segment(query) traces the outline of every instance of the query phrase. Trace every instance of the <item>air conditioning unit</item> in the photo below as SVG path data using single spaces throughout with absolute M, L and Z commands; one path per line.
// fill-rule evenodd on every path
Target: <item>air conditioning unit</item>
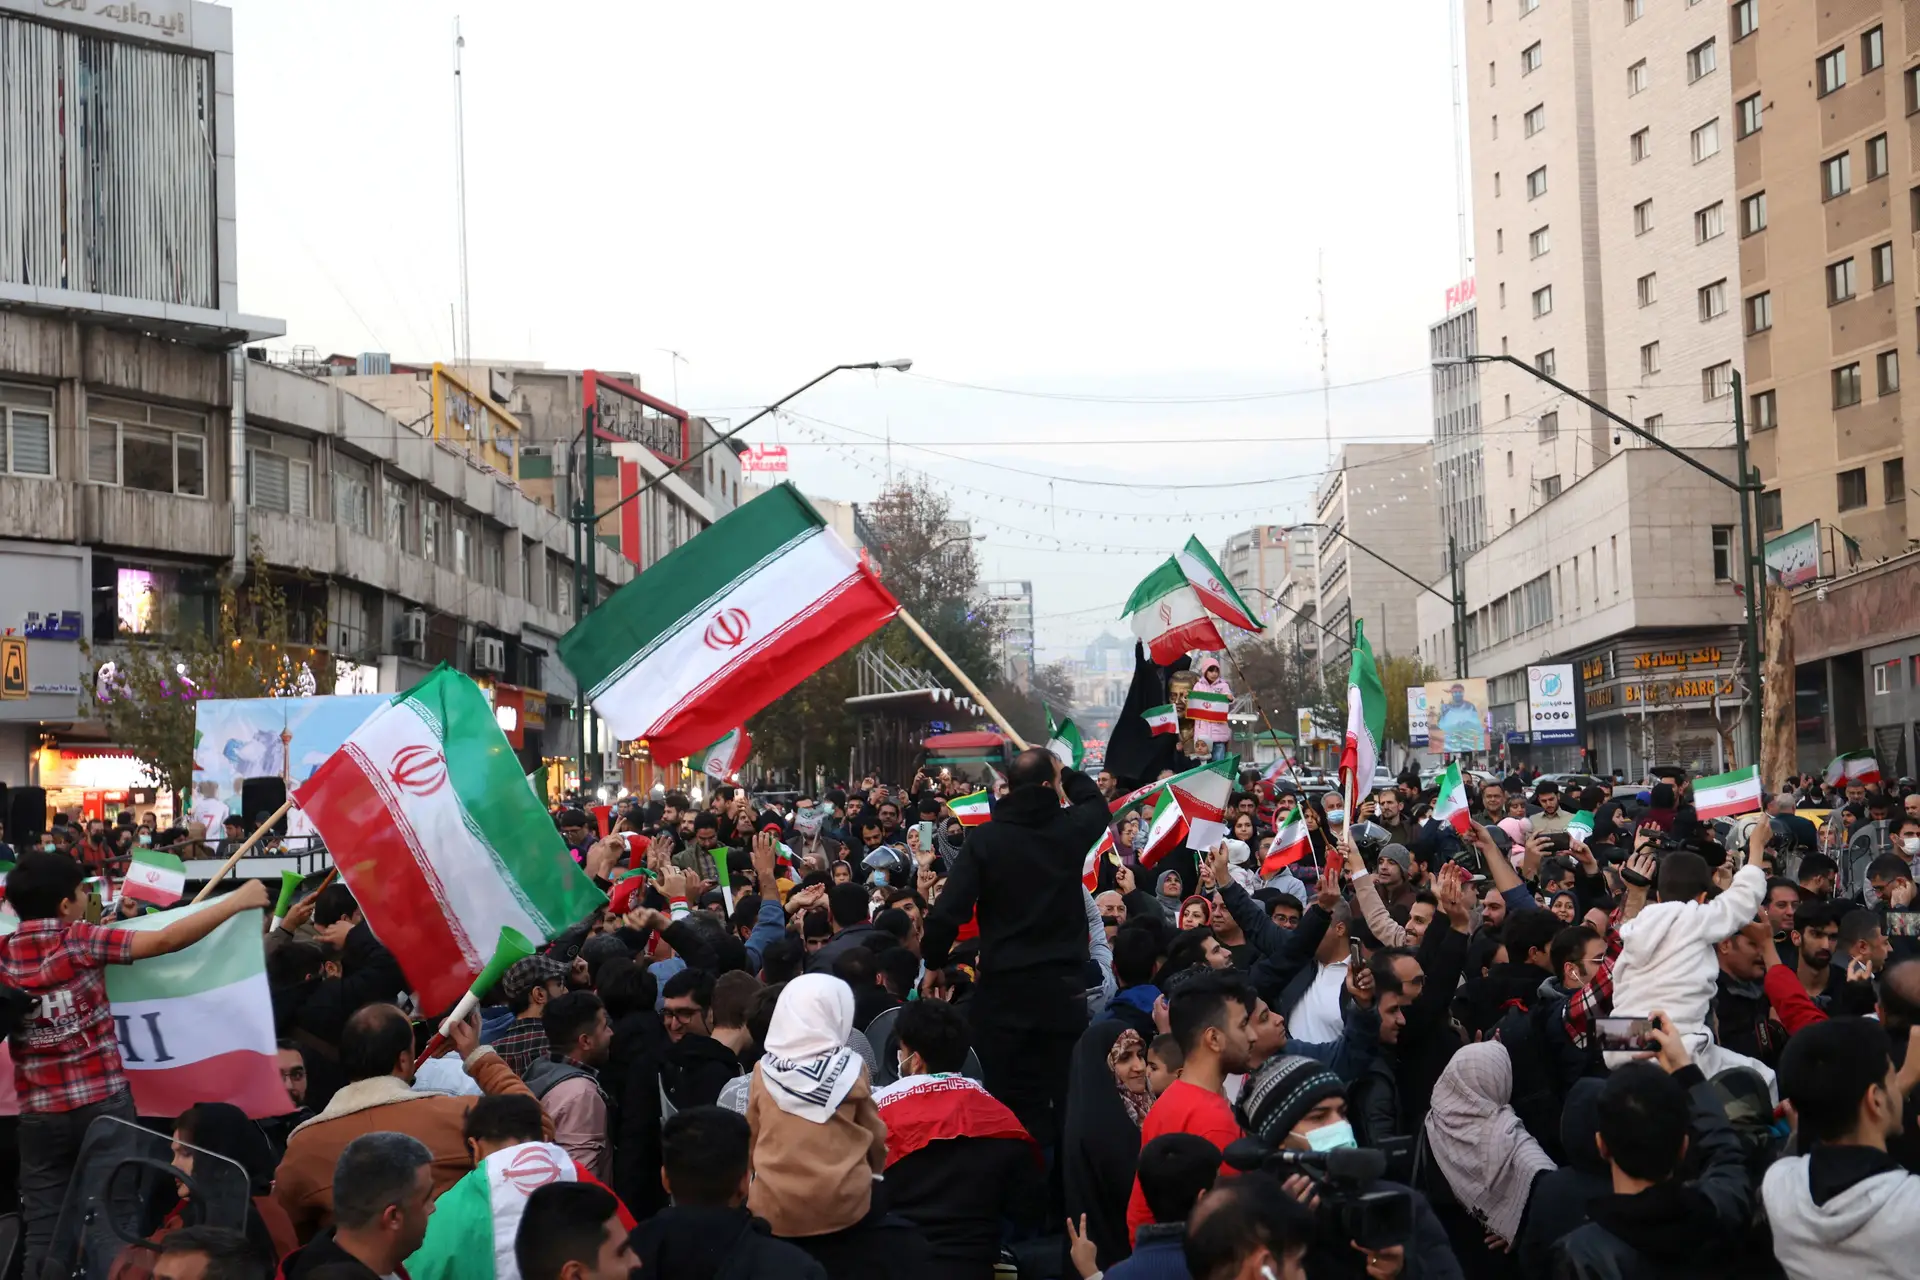
M 403 641 L 409 644 L 424 645 L 427 637 L 427 612 L 422 609 L 408 609 L 403 615 Z
M 490 637 L 480 637 L 475 640 L 473 646 L 473 665 L 478 670 L 500 673 L 504 672 L 506 663 L 505 643 L 501 639 Z

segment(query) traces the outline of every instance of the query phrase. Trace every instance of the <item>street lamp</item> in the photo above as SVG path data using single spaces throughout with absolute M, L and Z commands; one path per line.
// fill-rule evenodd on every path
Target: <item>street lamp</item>
M 1520 358 L 1505 354 L 1477 354 L 1464 357 L 1439 359 L 1432 362 L 1435 367 L 1499 363 L 1509 363 L 1601 415 L 1633 435 L 1661 449 L 1725 487 L 1734 491 L 1738 499 L 1742 547 L 1743 591 L 1746 603 L 1746 662 L 1750 709 L 1750 734 L 1754 765 L 1759 766 L 1762 746 L 1760 670 L 1761 600 L 1756 591 L 1755 570 L 1760 558 L 1755 547 L 1750 502 L 1756 502 L 1761 486 L 1757 476 L 1749 472 L 1742 375 L 1731 371 L 1729 392 L 1733 400 L 1737 478 L 1727 477 L 1584 394 L 1546 374 Z

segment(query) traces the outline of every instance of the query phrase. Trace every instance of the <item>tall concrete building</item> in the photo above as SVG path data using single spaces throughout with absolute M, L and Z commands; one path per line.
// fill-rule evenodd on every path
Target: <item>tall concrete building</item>
M 1452 363 L 1478 353 L 1477 306 L 1469 302 L 1429 329 L 1434 425 L 1434 486 L 1444 535 L 1452 540 L 1454 553 L 1463 558 L 1481 547 L 1488 538 L 1484 462 L 1486 441 L 1481 428 L 1480 365 Z
M 1444 573 L 1444 546 L 1432 487 L 1433 445 L 1347 444 L 1316 493 L 1318 602 L 1316 619 L 1333 635 L 1350 636 L 1352 619 L 1363 618 L 1375 654 L 1413 654 L 1419 646 L 1414 598 L 1422 589 L 1406 576 L 1432 583 Z M 1329 641 L 1325 659 L 1337 659 L 1346 649 Z
M 991 611 L 992 625 L 1001 659 L 1003 678 L 1022 689 L 1030 686 L 1035 660 L 1033 589 L 1031 580 L 997 580 L 980 582 L 976 597 Z
M 1730 374 L 1741 352 L 1733 146 L 1739 128 L 1730 87 L 1728 6 L 1661 0 L 1611 0 L 1603 5 L 1534 0 L 1490 0 L 1466 6 L 1465 22 L 1480 351 L 1524 360 L 1675 445 L 1697 447 L 1727 442 L 1731 429 Z M 1604 462 L 1615 448 L 1614 425 L 1512 365 L 1489 364 L 1480 381 L 1488 536 L 1496 536 Z
M 1920 16 L 1907 5 L 1869 0 L 1811 6 L 1786 0 L 1749 0 L 1733 6 L 1731 74 L 1739 131 L 1735 154 L 1747 400 L 1755 463 L 1762 473 L 1761 524 L 1769 535 L 1820 522 L 1814 537 L 1822 574 L 1845 573 L 1855 560 L 1841 535 L 1854 539 L 1865 562 L 1906 550 L 1920 531 L 1912 512 L 1920 476 L 1920 418 L 1902 411 L 1901 375 L 1915 372 L 1920 226 L 1920 135 L 1911 123 L 1920 107 Z

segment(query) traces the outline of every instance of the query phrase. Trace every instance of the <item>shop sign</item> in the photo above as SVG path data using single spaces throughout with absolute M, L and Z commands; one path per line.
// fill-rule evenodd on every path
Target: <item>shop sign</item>
M 27 612 L 22 634 L 28 639 L 56 641 L 79 641 L 83 636 L 82 616 L 77 609 L 43 613 L 35 611 Z

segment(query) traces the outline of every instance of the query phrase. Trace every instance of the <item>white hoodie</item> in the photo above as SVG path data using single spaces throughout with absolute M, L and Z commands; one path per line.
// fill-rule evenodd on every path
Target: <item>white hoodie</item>
M 1767 1172 L 1761 1189 L 1777 1259 L 1791 1280 L 1896 1280 L 1916 1274 L 1916 1251 L 1920 1251 L 1920 1178 L 1897 1169 L 1864 1179 L 1822 1205 L 1813 1204 L 1810 1192 L 1808 1156 L 1779 1159 Z
M 1737 872 L 1730 887 L 1709 902 L 1651 903 L 1621 929 L 1622 949 L 1613 967 L 1613 1015 L 1641 1017 L 1664 1010 L 1674 1027 L 1695 1051 L 1708 1040 L 1707 1015 L 1717 988 L 1719 964 L 1713 947 L 1753 920 L 1766 894 L 1766 876 L 1757 866 L 1747 865 Z

